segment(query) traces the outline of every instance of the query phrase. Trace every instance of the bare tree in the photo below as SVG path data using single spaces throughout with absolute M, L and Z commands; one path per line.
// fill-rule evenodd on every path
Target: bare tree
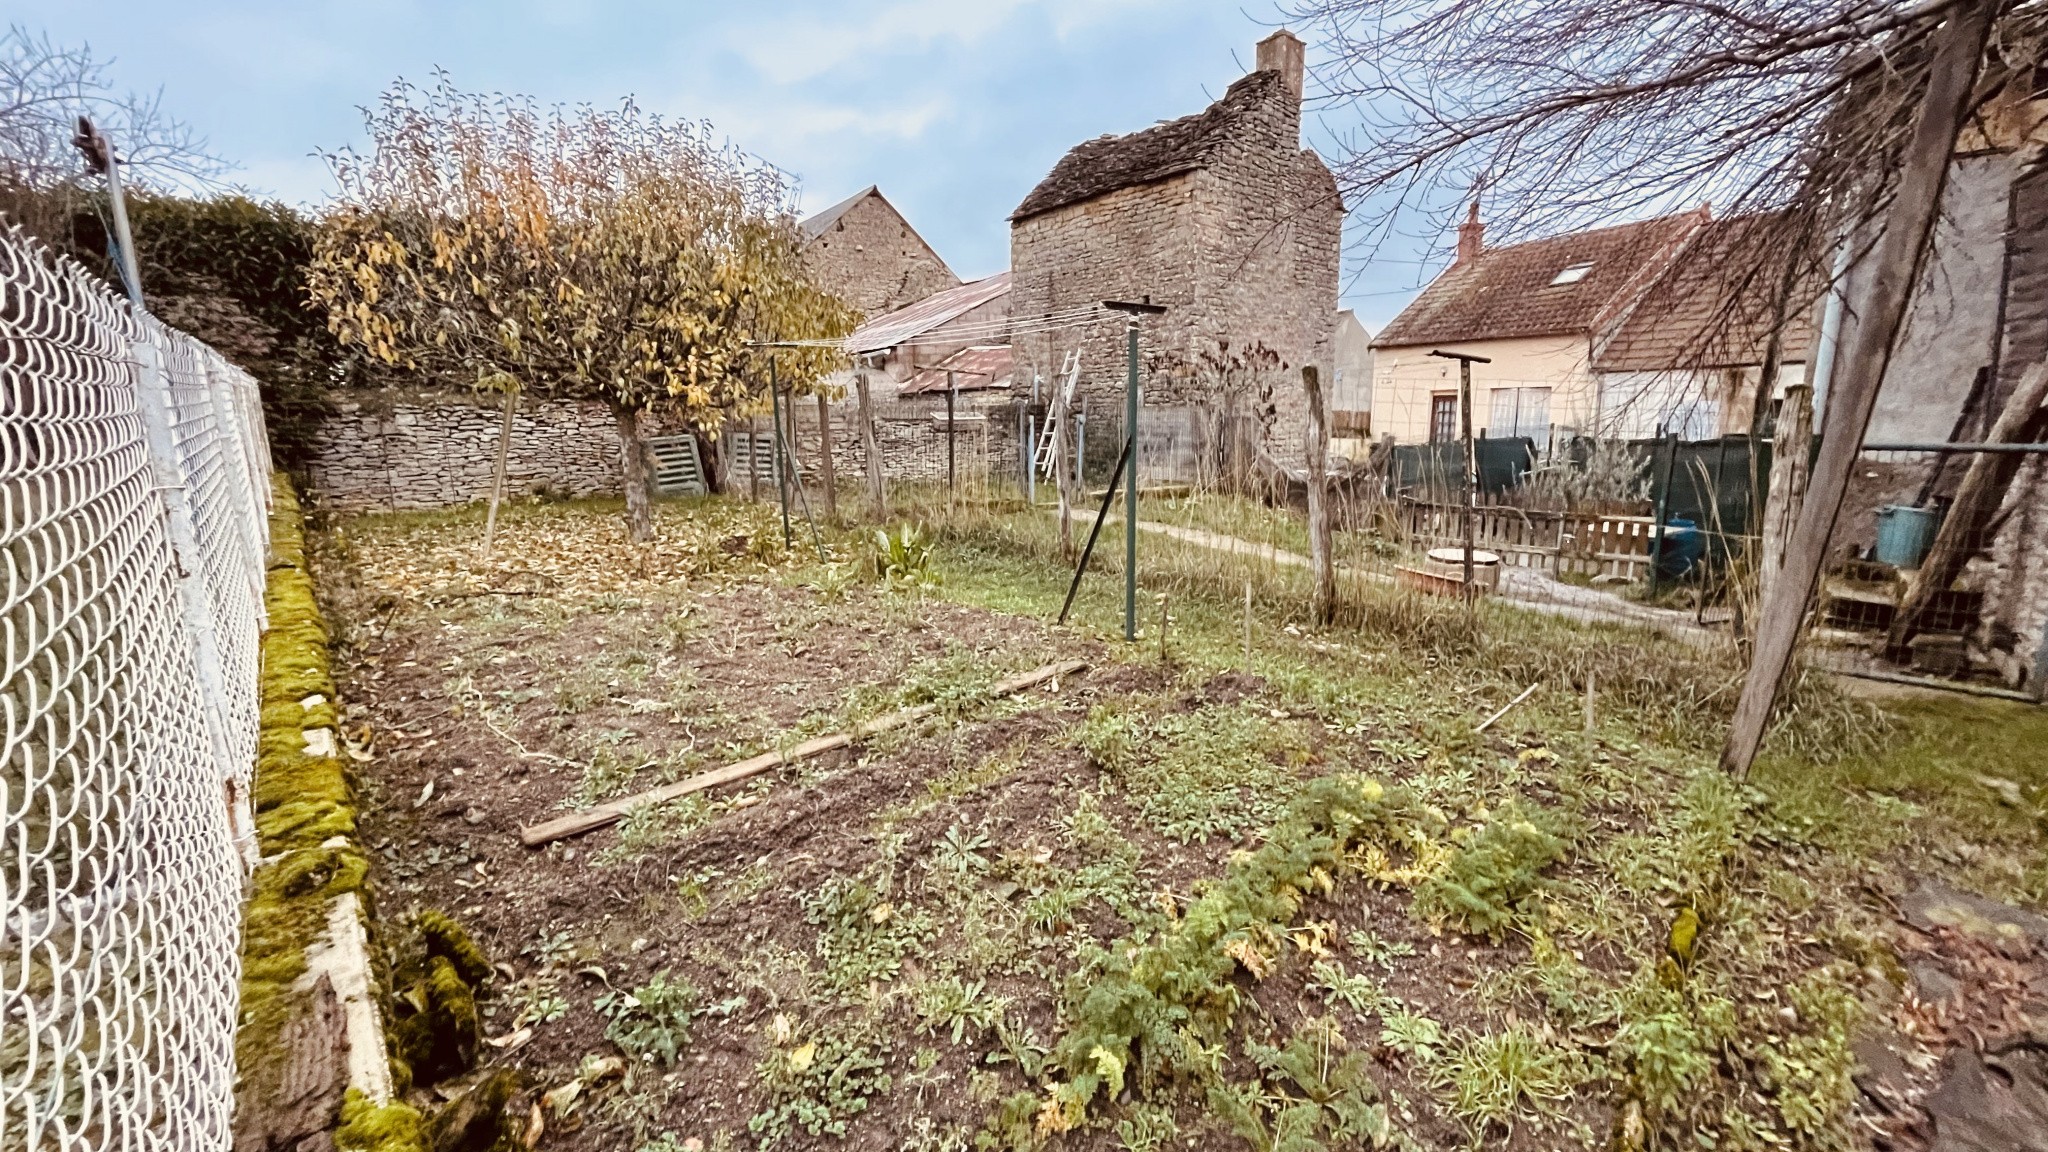
M 1756 288 L 1733 295 L 1770 302 L 1789 281 L 1805 296 L 1789 301 L 1789 316 L 1826 289 L 1844 236 L 1867 252 L 1893 195 L 1918 101 L 1928 85 L 1933 41 L 1954 0 L 1299 0 L 1287 12 L 1319 33 L 1326 62 L 1318 71 L 1327 111 L 1354 121 L 1336 172 L 1367 254 L 1388 236 L 1431 229 L 1439 236 L 1471 195 L 1483 194 L 1494 232 L 1508 241 L 1711 202 L 1719 216 L 1768 213 L 1768 227 L 1724 261 L 1751 264 L 1723 275 Z M 1970 104 L 1973 112 L 2035 66 L 2048 30 L 2048 6 L 2031 0 L 2005 0 Z
M 60 45 L 17 24 L 0 35 L 0 181 L 20 191 L 46 191 L 79 180 L 84 170 L 71 142 L 79 115 L 90 116 L 102 132 L 117 143 L 124 179 L 138 188 L 161 191 L 194 190 L 209 186 L 228 169 L 190 125 L 164 111 L 161 92 L 139 93 L 119 88 L 110 72 L 112 61 L 96 58 L 88 45 Z

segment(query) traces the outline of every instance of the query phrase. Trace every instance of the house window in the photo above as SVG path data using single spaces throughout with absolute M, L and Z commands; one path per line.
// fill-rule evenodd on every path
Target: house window
M 1547 438 L 1550 418 L 1548 409 L 1552 390 L 1548 387 L 1505 387 L 1492 389 L 1490 415 L 1487 432 L 1490 437 L 1501 438 L 1524 437 L 1539 440 Z
M 1433 394 L 1431 399 L 1430 438 L 1431 442 L 1446 442 L 1459 440 L 1458 417 L 1458 398 L 1456 393 Z
M 1584 263 L 1566 267 L 1558 272 L 1550 283 L 1553 286 L 1574 284 L 1583 280 L 1589 273 L 1592 267 L 1591 263 Z

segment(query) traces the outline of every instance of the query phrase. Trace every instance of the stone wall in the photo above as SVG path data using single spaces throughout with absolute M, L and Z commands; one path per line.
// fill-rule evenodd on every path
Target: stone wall
M 339 400 L 313 440 L 309 468 L 314 496 L 324 506 L 344 510 L 436 508 L 488 499 L 502 417 L 502 399 L 478 393 L 371 392 Z M 570 497 L 616 494 L 621 490 L 619 442 L 613 417 L 603 403 L 523 398 L 516 413 L 508 460 L 506 493 L 515 495 L 540 491 Z M 648 434 L 679 430 L 650 420 Z
M 879 192 L 864 196 L 804 247 L 805 262 L 822 286 L 853 305 L 871 319 L 961 284 L 956 275 Z
M 1141 322 L 1141 380 L 1146 404 L 1257 408 L 1269 428 L 1269 446 L 1285 460 L 1300 461 L 1307 412 L 1298 372 L 1303 365 L 1319 366 L 1327 390 L 1332 380 L 1343 208 L 1333 179 L 1318 157 L 1299 148 L 1299 102 L 1276 84 L 1254 113 L 1240 117 L 1230 140 L 1211 154 L 1205 167 L 1152 183 L 1122 189 L 1013 221 L 1011 316 L 1016 320 L 1108 299 L 1149 299 L 1169 311 Z M 1121 320 L 1014 340 L 1020 381 L 1035 372 L 1053 378 L 1068 348 L 1083 352 L 1081 392 L 1096 407 L 1121 408 L 1126 371 L 1125 328 Z M 1268 352 L 1262 372 L 1222 367 L 1243 364 L 1254 349 Z

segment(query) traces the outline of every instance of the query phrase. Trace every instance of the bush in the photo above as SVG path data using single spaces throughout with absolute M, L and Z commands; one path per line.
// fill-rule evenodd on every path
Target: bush
M 1467 934 L 1482 935 L 1498 942 L 1526 901 L 1543 883 L 1541 871 L 1564 856 L 1568 843 L 1555 833 L 1556 816 L 1539 806 L 1505 804 L 1476 832 L 1465 832 L 1463 844 L 1440 871 L 1417 886 L 1415 903 L 1418 913 L 1451 924 Z

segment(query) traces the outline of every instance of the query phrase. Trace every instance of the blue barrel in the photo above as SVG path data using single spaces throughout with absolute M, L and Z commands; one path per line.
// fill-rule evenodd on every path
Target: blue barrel
M 1705 538 L 1692 520 L 1681 518 L 1674 518 L 1667 521 L 1664 528 L 1656 562 L 1659 580 L 1678 581 L 1693 573 L 1703 559 L 1705 550 Z
M 1878 510 L 1876 524 L 1875 558 L 1880 562 L 1902 569 L 1913 569 L 1920 566 L 1930 549 L 1938 527 L 1938 514 L 1935 509 L 1892 505 L 1885 505 Z

